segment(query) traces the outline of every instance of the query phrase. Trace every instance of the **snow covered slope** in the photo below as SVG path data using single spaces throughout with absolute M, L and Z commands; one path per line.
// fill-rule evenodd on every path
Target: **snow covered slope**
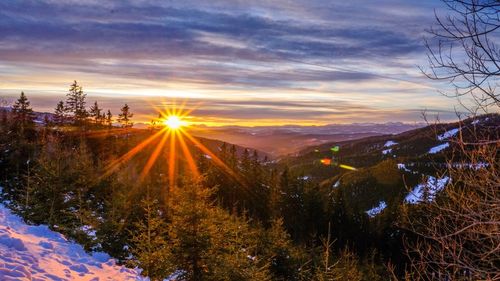
M 91 255 L 85 252 L 81 246 L 67 240 L 60 234 L 49 230 L 47 226 L 28 226 L 21 219 L 0 203 L 0 280 L 4 281 L 17 280 L 31 280 L 35 281 L 48 280 L 90 280 L 94 281 L 115 280 L 146 280 L 141 278 L 138 271 L 121 266 L 116 265 L 114 260 L 104 253 L 95 253 Z

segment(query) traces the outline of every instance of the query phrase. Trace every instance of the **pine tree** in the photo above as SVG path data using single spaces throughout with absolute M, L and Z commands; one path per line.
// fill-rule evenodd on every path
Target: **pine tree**
M 0 129 L 0 133 L 5 134 L 9 126 L 9 116 L 8 111 L 4 108 L 0 108 Z
M 123 175 L 126 171 L 121 171 L 117 174 L 115 174 L 106 179 L 105 191 L 107 191 L 103 200 L 104 210 L 102 217 L 102 221 L 97 232 L 103 250 L 113 256 L 121 260 L 125 260 L 130 256 L 129 247 L 130 231 L 133 231 L 134 224 L 129 223 L 129 217 L 131 213 L 136 214 L 141 214 L 141 209 L 136 204 L 132 204 L 129 197 L 129 191 L 134 187 L 129 181 L 125 181 Z
M 64 125 L 66 116 L 66 112 L 65 108 L 64 103 L 63 101 L 59 101 L 55 109 L 54 114 L 53 120 L 54 124 L 59 126 Z
M 205 180 L 208 182 L 210 178 L 212 169 L 210 161 L 207 158 L 205 153 L 199 149 L 194 150 L 194 157 L 196 160 L 196 164 L 200 173 L 206 175 Z M 200 143 L 204 146 L 203 141 L 201 138 Z
M 19 99 L 16 101 L 12 107 L 13 119 L 13 123 L 14 129 L 18 134 L 18 136 L 22 137 L 26 137 L 32 135 L 34 131 L 35 122 L 34 124 L 35 116 L 26 95 L 22 92 Z
M 249 150 L 246 147 L 241 158 L 241 167 L 243 174 L 247 175 L 250 173 L 251 169 L 251 162 Z
M 228 164 L 230 168 L 234 171 L 238 170 L 237 169 L 238 160 L 236 146 L 233 144 L 230 149 L 229 153 L 229 157 Z
M 106 121 L 106 113 L 104 112 L 100 114 L 98 123 L 101 125 L 104 125 Z
M 304 230 L 304 192 L 304 186 L 305 184 L 303 180 L 298 180 L 296 176 L 291 174 L 287 166 L 285 168 L 280 179 L 280 190 L 284 193 L 282 199 L 282 213 L 285 223 L 286 228 L 295 240 L 299 240 L 303 238 Z
M 176 269 L 174 264 L 169 263 L 173 260 L 169 257 L 170 253 L 168 247 L 167 232 L 168 228 L 164 218 L 159 214 L 159 205 L 157 200 L 151 198 L 148 191 L 146 198 L 141 201 L 141 205 L 144 211 L 145 218 L 135 224 L 136 228 L 131 239 L 132 245 L 131 249 L 134 259 L 131 263 L 132 266 L 137 266 L 143 269 L 142 274 L 149 277 L 152 280 L 162 280 L 169 275 L 169 273 Z
M 110 129 L 112 126 L 113 120 L 113 116 L 110 110 L 108 108 L 108 110 L 106 114 L 105 119 L 106 127 L 107 125 Z
M 94 123 L 97 125 L 101 124 L 102 117 L 101 114 L 102 109 L 100 108 L 99 107 L 97 101 L 96 101 L 93 103 L 95 104 L 90 107 L 89 116 L 94 119 Z
M 32 166 L 31 159 L 29 159 L 25 162 L 27 166 L 26 173 L 24 176 L 24 192 L 19 196 L 21 200 L 22 207 L 21 207 L 24 216 L 29 216 L 32 212 L 31 213 L 32 199 L 33 195 L 34 187 L 32 172 Z
M 261 253 L 262 251 L 263 258 L 270 260 L 270 270 L 273 275 L 273 280 L 297 280 L 300 266 L 299 251 L 295 248 L 289 235 L 284 228 L 282 218 L 276 218 L 271 220 L 271 227 L 263 232 L 263 236 L 260 240 L 259 245 Z
M 78 84 L 76 80 L 70 86 L 69 91 L 67 95 L 66 106 L 66 111 L 72 114 L 71 119 L 76 125 L 82 125 L 86 119 L 88 114 L 85 108 L 86 100 L 85 102 L 86 95 L 83 91 L 82 87 Z
M 8 145 L 10 121 L 10 115 L 6 107 L 0 106 L 0 151 L 5 151 L 4 146 Z M 0 155 L 0 163 L 3 163 L 2 158 L 6 156 L 5 152 Z M 2 100 L 0 100 L 0 105 L 4 105 Z
M 358 259 L 354 253 L 346 248 L 346 249 L 342 250 L 336 262 L 332 265 L 331 269 L 329 276 L 333 276 L 333 278 L 328 280 L 351 281 L 362 281 L 362 274 L 359 269 L 359 263 Z
M 86 143 L 83 140 L 75 152 L 73 166 L 75 174 L 75 177 L 73 177 L 73 190 L 75 197 L 77 208 L 77 217 L 80 223 L 80 224 L 84 224 L 87 219 L 86 215 L 88 215 L 87 202 L 87 192 L 90 190 L 94 183 L 94 169 L 93 171 L 94 164 L 91 158 L 90 152 Z
M 157 128 L 158 123 L 157 120 L 153 119 L 152 119 L 149 124 L 148 127 L 149 130 L 151 131 L 155 131 Z
M 65 210 L 67 214 L 65 222 L 62 231 L 67 233 L 81 243 L 87 249 L 92 249 L 95 245 L 95 241 L 93 241 L 93 237 L 89 237 L 86 232 L 82 227 L 90 227 L 94 229 L 97 224 L 96 219 L 92 211 L 96 206 L 95 196 L 92 191 L 98 185 L 96 170 L 100 167 L 96 167 L 91 155 L 89 148 L 85 142 L 85 140 L 81 140 L 78 146 L 71 151 L 70 160 L 64 173 L 68 191 L 64 194 L 66 203 Z
M 133 118 L 133 113 L 130 112 L 130 108 L 127 103 L 121 108 L 121 112 L 118 116 L 118 118 L 117 120 L 121 125 L 124 128 L 129 128 L 133 126 L 133 122 L 131 120 L 132 116 Z
M 171 208 L 172 220 L 169 226 L 169 234 L 171 241 L 171 249 L 175 260 L 177 260 L 179 268 L 184 271 L 184 280 L 206 280 L 205 274 L 205 270 L 211 257 L 208 255 L 211 245 L 211 236 L 212 232 L 208 223 L 210 208 L 207 203 L 210 193 L 207 189 L 201 189 L 200 186 L 194 183 L 190 183 L 181 189 L 176 187 L 172 192 L 171 198 L 176 200 L 172 200 Z
M 228 159 L 228 153 L 227 146 L 226 142 L 222 142 L 224 143 L 219 147 L 219 158 L 225 163 L 227 163 Z
M 7 160 L 8 169 L 12 169 L 14 167 L 16 176 L 21 179 L 22 173 L 26 171 L 28 161 L 34 158 L 33 157 L 35 146 L 34 142 L 36 136 L 35 123 L 35 116 L 28 100 L 24 93 L 22 92 L 19 99 L 16 101 L 12 107 L 12 121 L 10 122 L 12 134 L 11 133 L 7 140 L 11 149 L 11 153 L 9 153 Z M 18 196 L 21 191 L 16 189 L 23 187 L 19 181 L 14 181 L 12 184 L 13 195 Z
M 250 169 L 249 173 L 251 178 L 253 182 L 253 186 L 255 186 L 259 185 L 263 176 L 263 170 L 260 163 L 258 153 L 255 149 L 250 160 Z
M 43 114 L 43 125 L 46 127 L 50 127 L 52 123 L 52 122 L 49 117 L 49 116 L 45 114 L 44 116 Z
M 66 168 L 68 164 L 69 154 L 62 146 L 59 139 L 57 137 L 49 135 L 46 143 L 43 147 L 40 154 L 36 162 L 36 168 L 33 174 L 33 193 L 30 206 L 31 211 L 27 217 L 29 221 L 39 224 L 45 223 L 51 227 L 54 225 L 58 225 L 64 222 L 64 195 L 66 192 L 66 184 L 64 181 Z
M 250 238 L 255 236 L 248 224 L 233 216 L 216 206 L 212 206 L 210 197 L 214 192 L 201 185 L 201 180 L 185 182 L 184 186 L 174 188 L 170 194 L 171 222 L 169 226 L 170 248 L 172 254 L 173 262 L 182 273 L 178 280 L 269 280 L 266 263 L 256 256 L 256 246 L 258 241 Z
M 335 242 L 335 240 L 332 241 L 331 232 L 331 225 L 332 224 L 328 223 L 328 233 L 326 237 L 321 238 L 322 249 L 323 251 L 321 259 L 321 264 L 316 265 L 315 271 L 315 275 L 313 279 L 319 281 L 326 281 L 335 280 L 336 276 L 332 273 L 332 268 L 334 264 L 332 261 L 331 249 Z
M 273 169 L 269 178 L 269 182 L 268 182 L 270 190 L 268 200 L 269 217 L 272 219 L 280 218 L 283 214 L 282 215 L 283 196 L 279 180 L 277 170 Z

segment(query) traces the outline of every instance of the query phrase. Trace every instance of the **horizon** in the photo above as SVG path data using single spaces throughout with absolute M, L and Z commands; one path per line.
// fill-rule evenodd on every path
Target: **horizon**
M 422 121 L 406 122 L 400 121 L 387 121 L 383 122 L 363 122 L 341 123 L 332 123 L 308 125 L 302 124 L 291 124 L 269 125 L 252 125 L 230 124 L 217 124 L 195 123 L 189 123 L 182 126 L 187 127 L 196 127 L 200 128 L 204 127 L 211 128 L 246 128 L 250 129 L 265 128 L 276 128 L 297 127 L 310 128 L 319 127 L 338 126 L 361 125 L 377 125 L 400 124 L 405 125 L 424 126 L 429 123 Z M 135 122 L 132 127 L 139 129 L 142 129 L 152 124 L 151 122 Z M 48 114 L 53 115 L 53 112 L 43 111 L 38 111 L 34 110 L 35 113 L 40 114 Z M 11 109 L 10 105 L 8 106 L 0 106 L 0 109 Z M 452 120 L 447 122 L 459 121 L 458 120 Z M 119 125 L 119 123 L 114 122 L 115 125 Z M 38 119 L 40 121 L 44 120 Z M 491 113 L 487 113 L 486 115 Z

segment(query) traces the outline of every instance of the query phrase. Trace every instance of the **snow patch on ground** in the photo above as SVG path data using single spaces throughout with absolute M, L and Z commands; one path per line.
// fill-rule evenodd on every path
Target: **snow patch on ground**
M 450 138 L 454 136 L 459 132 L 459 128 L 455 128 L 455 129 L 450 130 L 438 136 L 437 137 L 438 140 L 442 141 Z
M 115 261 L 107 254 L 98 252 L 90 254 L 85 252 L 81 246 L 69 241 L 62 235 L 52 231 L 45 225 L 31 226 L 24 223 L 21 218 L 14 214 L 0 203 L 0 280 L 148 280 L 140 276 L 139 271 L 116 265 Z
M 332 188 L 336 188 L 340 186 L 340 180 L 337 180 L 332 187 Z
M 382 212 L 387 206 L 386 202 L 384 201 L 380 201 L 378 206 L 375 207 L 367 211 L 366 212 L 368 216 L 373 218 L 374 217 Z
M 84 225 L 80 227 L 80 230 L 88 235 L 92 240 L 96 240 L 97 239 L 96 235 L 96 231 L 90 226 L 88 225 Z
M 382 151 L 382 154 L 385 155 L 390 154 L 392 151 L 392 149 L 388 148 L 390 149 L 386 149 Z
M 394 145 L 397 145 L 398 143 L 391 140 L 387 141 L 384 145 L 384 147 L 390 147 Z
M 406 172 L 414 174 L 418 174 L 418 172 L 417 171 L 413 171 L 408 168 L 407 168 L 406 164 L 402 163 L 398 163 L 397 166 L 398 169 L 401 170 L 405 171 Z
M 429 176 L 426 183 L 419 184 L 406 196 L 404 202 L 412 204 L 416 204 L 425 200 L 431 202 L 439 191 L 443 190 L 446 185 L 450 182 L 450 178 L 447 176 L 441 178 L 437 178 L 432 176 Z M 427 198 L 424 199 L 425 195 L 427 189 Z
M 433 154 L 435 154 L 449 147 L 449 143 L 445 143 L 431 148 L 430 149 L 428 153 Z
M 480 162 L 478 163 L 454 163 L 450 164 L 449 162 L 448 167 L 450 168 L 469 169 L 478 170 L 486 168 L 490 166 L 489 163 Z
M 412 171 L 408 169 L 404 163 L 398 163 L 397 166 L 398 169 L 401 170 L 408 172 L 410 172 Z

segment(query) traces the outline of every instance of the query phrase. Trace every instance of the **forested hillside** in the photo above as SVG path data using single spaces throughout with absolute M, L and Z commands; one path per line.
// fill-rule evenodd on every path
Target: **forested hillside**
M 142 267 L 144 274 L 154 279 L 162 279 L 176 272 L 182 278 L 193 280 L 323 280 L 329 276 L 337 276 L 343 280 L 385 280 L 390 276 L 402 276 L 409 268 L 409 260 L 404 249 L 405 239 L 414 239 L 407 222 L 427 202 L 432 202 L 454 178 L 445 172 L 448 166 L 475 171 L 495 168 L 491 162 L 467 162 L 466 153 L 457 153 L 454 140 L 459 136 L 462 141 L 468 141 L 473 137 L 498 138 L 498 115 L 486 115 L 452 124 L 439 124 L 397 135 L 375 137 L 314 147 L 306 150 L 296 157 L 270 162 L 256 151 L 206 139 L 185 139 L 174 145 L 164 145 L 165 139 L 155 138 L 164 129 L 153 126 L 149 129 L 139 130 L 131 128 L 133 114 L 129 106 L 125 105 L 117 120 L 121 126 L 113 126 L 111 113 L 103 117 L 96 101 L 88 114 L 82 89 L 75 81 L 70 89 L 65 107 L 57 105 L 54 117 L 38 125 L 28 99 L 23 93 L 10 110 L 2 110 L 0 137 L 3 202 L 30 224 L 44 224 L 83 245 L 87 251 L 105 251 L 126 265 Z
M 295 174 L 279 164 L 268 161 L 256 151 L 239 148 L 233 145 L 205 140 L 186 141 L 185 145 L 195 163 L 198 174 L 189 169 L 189 159 L 178 156 L 170 158 L 174 150 L 183 148 L 158 145 L 163 140 L 150 138 L 163 129 L 153 127 L 147 130 L 135 130 L 130 127 L 132 114 L 128 106 L 124 106 L 117 120 L 122 125 L 116 128 L 110 121 L 112 117 L 98 118 L 99 113 L 90 116 L 85 109 L 85 94 L 75 81 L 70 89 L 64 110 L 60 103 L 56 108 L 55 118 L 45 120 L 44 124 L 37 124 L 28 99 L 23 93 L 11 109 L 2 111 L 1 158 L 3 195 L 4 203 L 31 224 L 44 224 L 83 245 L 87 251 L 105 251 L 126 265 L 141 267 L 145 275 L 158 280 L 179 271 L 185 279 L 210 280 L 290 280 L 309 279 L 330 272 L 330 267 L 324 268 L 325 262 L 342 261 L 334 270 L 345 271 L 360 277 L 363 273 L 377 276 L 386 274 L 381 257 L 365 247 L 365 253 L 356 254 L 354 245 L 335 243 L 324 249 L 322 242 L 327 237 L 330 217 L 337 213 L 329 204 L 328 191 L 321 190 L 317 184 Z M 169 179 L 169 171 L 175 168 L 175 181 Z M 156 155 L 159 161 L 150 162 L 151 155 Z M 97 102 L 90 112 L 99 112 Z

